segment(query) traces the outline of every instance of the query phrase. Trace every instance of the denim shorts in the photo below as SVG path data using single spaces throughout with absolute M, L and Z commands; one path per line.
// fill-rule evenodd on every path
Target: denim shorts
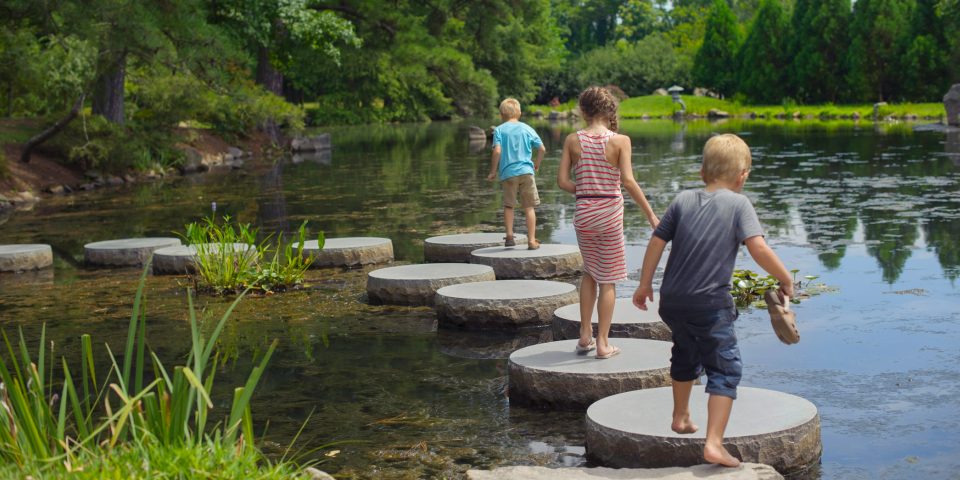
M 736 307 L 716 309 L 691 308 L 684 306 L 660 305 L 659 312 L 661 318 L 671 329 L 673 342 L 670 374 L 674 380 L 683 382 L 697 379 L 702 373 L 706 373 L 708 379 L 706 393 L 736 398 L 736 389 L 742 376 L 742 364 L 733 323 L 739 317 Z

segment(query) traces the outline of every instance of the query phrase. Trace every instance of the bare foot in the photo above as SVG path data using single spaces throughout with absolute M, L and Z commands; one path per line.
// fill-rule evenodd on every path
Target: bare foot
M 683 417 L 678 419 L 674 417 L 671 427 L 673 431 L 679 434 L 691 434 L 696 432 L 698 428 L 691 420 L 688 414 Z
M 714 446 L 707 444 L 704 448 L 703 456 L 706 461 L 712 464 L 718 464 L 727 467 L 737 467 L 740 465 L 740 461 L 731 455 L 729 453 L 723 446 Z

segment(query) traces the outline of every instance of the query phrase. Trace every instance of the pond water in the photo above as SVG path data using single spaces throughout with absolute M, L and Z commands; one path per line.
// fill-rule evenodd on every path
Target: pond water
M 744 191 L 756 205 L 770 242 L 787 265 L 836 289 L 796 306 L 803 342 L 788 347 L 777 342 L 764 310 L 744 309 L 738 322 L 746 385 L 783 391 L 809 399 L 820 409 L 824 450 L 822 464 L 804 478 L 956 478 L 960 469 L 960 160 L 956 139 L 934 132 L 913 132 L 909 125 L 732 122 L 718 124 L 627 121 L 622 129 L 633 138 L 635 173 L 658 213 L 680 189 L 698 186 L 699 151 L 714 131 L 741 134 L 754 150 L 753 171 Z M 550 339 L 540 332 L 505 337 L 436 330 L 435 314 L 428 308 L 376 307 L 364 303 L 366 270 L 313 270 L 303 291 L 244 299 L 229 325 L 222 345 L 230 360 L 217 382 L 224 389 L 237 385 L 256 357 L 277 337 L 281 345 L 254 400 L 254 418 L 265 433 L 264 450 L 276 453 L 305 425 L 294 447 L 305 450 L 335 441 L 339 455 L 309 454 L 328 461 L 320 467 L 344 478 L 458 478 L 468 469 L 521 464 L 556 466 L 585 464 L 583 415 L 509 407 L 505 394 L 506 361 L 498 351 Z M 503 229 L 499 190 L 486 181 L 490 150 L 467 143 L 468 122 L 331 129 L 334 151 L 273 164 L 257 163 L 227 174 L 209 174 L 44 200 L 33 210 L 0 218 L 0 243 L 50 243 L 56 251 L 55 269 L 41 274 L 0 276 L 0 324 L 9 334 L 20 328 L 35 342 L 43 322 L 59 353 L 73 354 L 81 332 L 121 350 L 139 270 L 88 270 L 78 266 L 86 242 L 133 236 L 166 236 L 210 212 L 210 206 L 269 232 L 293 229 L 304 220 L 328 236 L 380 236 L 392 238 L 398 263 L 421 263 L 423 238 L 439 234 Z M 186 278 L 150 277 L 147 290 L 150 345 L 165 361 L 181 361 L 187 352 Z M 543 204 L 537 209 L 541 241 L 575 244 L 572 222 L 574 199 L 555 185 L 562 139 L 574 125 L 535 123 L 549 150 L 537 180 Z M 650 231 L 637 207 L 628 201 L 626 225 L 630 278 L 618 286 L 617 296 L 630 296 Z M 200 297 L 205 318 L 225 310 L 227 300 Z M 743 252 L 737 267 L 759 269 Z

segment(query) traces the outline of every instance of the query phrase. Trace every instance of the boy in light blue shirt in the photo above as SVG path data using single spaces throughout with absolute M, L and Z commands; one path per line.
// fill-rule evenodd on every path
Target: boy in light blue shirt
M 518 193 L 524 210 L 527 229 L 528 249 L 533 250 L 539 248 L 540 244 L 535 235 L 536 223 L 535 206 L 541 204 L 533 174 L 539 169 L 545 153 L 543 142 L 533 128 L 519 120 L 521 113 L 519 102 L 513 98 L 506 98 L 500 105 L 499 109 L 503 123 L 495 128 L 493 135 L 493 149 L 490 172 L 487 178 L 491 181 L 498 177 L 503 189 L 504 217 L 506 231 L 505 246 L 514 246 L 515 242 L 513 233 L 514 209 Z M 533 149 L 537 151 L 535 161 L 533 157 Z

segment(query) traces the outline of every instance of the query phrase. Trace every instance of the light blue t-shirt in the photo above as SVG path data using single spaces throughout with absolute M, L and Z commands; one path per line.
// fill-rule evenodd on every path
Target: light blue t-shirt
M 542 141 L 534 129 L 525 123 L 508 121 L 495 128 L 493 135 L 493 146 L 501 146 L 501 154 L 498 169 L 498 175 L 500 181 L 516 176 L 528 174 L 534 174 L 534 164 L 532 158 L 533 151 L 542 145 Z

